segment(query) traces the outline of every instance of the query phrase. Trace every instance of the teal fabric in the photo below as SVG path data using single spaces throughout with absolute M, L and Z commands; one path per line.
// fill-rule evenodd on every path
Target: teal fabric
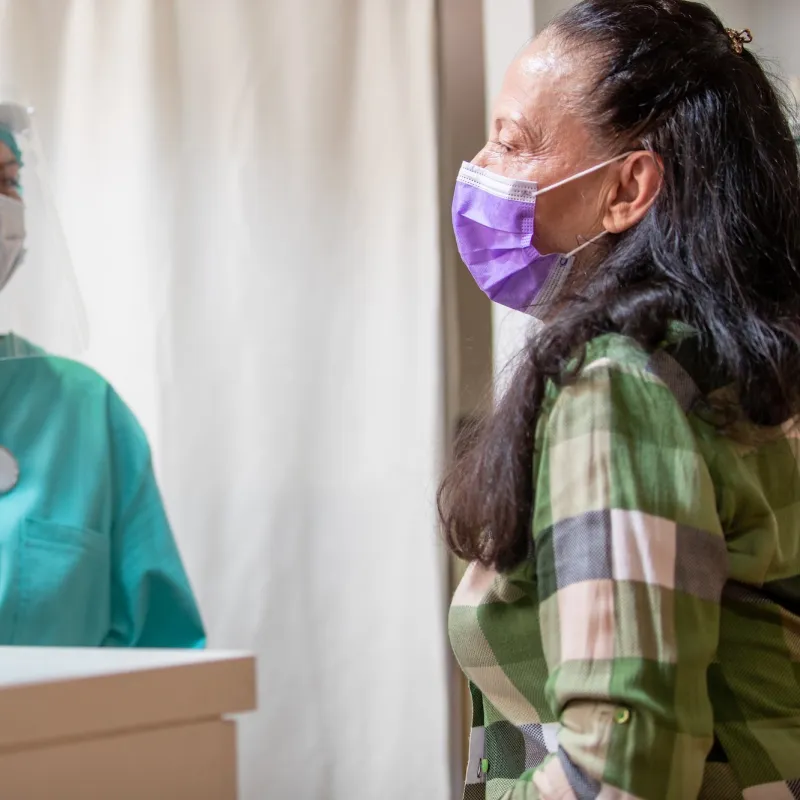
M 0 126 L 0 141 L 8 146 L 13 156 L 21 168 L 23 166 L 22 153 L 15 136 L 7 128 Z
M 30 357 L 3 358 L 3 352 L 19 355 L 21 339 L 5 338 L 0 345 L 0 444 L 16 456 L 21 471 L 18 486 L 0 499 L 0 645 L 155 647 L 199 648 L 206 640 L 198 609 L 168 523 L 153 471 L 149 447 L 143 432 L 129 409 L 105 380 L 89 368 L 69 360 L 35 355 L 38 351 L 29 346 Z

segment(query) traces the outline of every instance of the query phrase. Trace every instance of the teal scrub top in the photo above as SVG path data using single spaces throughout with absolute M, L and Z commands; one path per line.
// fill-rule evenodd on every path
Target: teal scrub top
M 58 357 L 34 356 L 0 360 L 0 445 L 10 451 L 18 462 L 20 475 L 16 487 L 0 497 L 0 645 L 91 646 L 193 648 L 205 646 L 205 635 L 198 609 L 163 507 L 145 435 L 130 410 L 102 377 L 84 365 Z

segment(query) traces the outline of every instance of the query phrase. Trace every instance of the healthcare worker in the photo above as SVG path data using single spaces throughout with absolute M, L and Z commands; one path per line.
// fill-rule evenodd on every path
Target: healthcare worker
M 199 612 L 163 508 L 145 435 L 127 406 L 103 378 L 79 362 L 51 353 L 69 351 L 82 336 L 77 297 L 59 227 L 38 168 L 41 162 L 27 109 L 13 104 L 0 104 L 0 322 L 6 332 L 0 340 L 0 645 L 202 648 L 205 638 Z M 28 342 L 28 332 L 38 330 L 46 341 Z

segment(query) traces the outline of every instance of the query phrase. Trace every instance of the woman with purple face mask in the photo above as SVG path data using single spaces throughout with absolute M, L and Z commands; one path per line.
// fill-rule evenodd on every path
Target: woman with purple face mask
M 647 800 L 702 798 L 786 799 L 800 796 L 800 304 L 800 166 L 784 107 L 749 45 L 751 32 L 726 29 L 706 5 L 683 0 L 582 0 L 558 18 L 513 62 L 497 99 L 487 146 L 458 174 L 452 219 L 461 256 L 480 287 L 497 303 L 530 313 L 545 323 L 527 345 L 511 383 L 492 414 L 469 436 L 439 490 L 440 514 L 452 552 L 471 563 L 451 604 L 450 641 L 472 688 L 473 724 L 465 797 L 470 799 L 641 798 Z

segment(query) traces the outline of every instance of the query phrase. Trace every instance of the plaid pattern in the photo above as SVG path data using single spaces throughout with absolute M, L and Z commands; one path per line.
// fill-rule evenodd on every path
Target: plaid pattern
M 450 614 L 451 642 L 473 694 L 473 731 L 465 794 L 467 800 L 518 800 L 590 798 L 800 800 L 800 434 L 791 427 L 724 438 L 709 422 L 701 387 L 708 376 L 691 371 L 678 348 L 674 358 L 664 349 L 650 356 L 622 336 L 606 336 L 594 342 L 578 381 L 559 391 L 552 388 L 537 429 L 536 496 L 533 523 L 536 557 L 503 576 L 472 564 L 454 596 Z

